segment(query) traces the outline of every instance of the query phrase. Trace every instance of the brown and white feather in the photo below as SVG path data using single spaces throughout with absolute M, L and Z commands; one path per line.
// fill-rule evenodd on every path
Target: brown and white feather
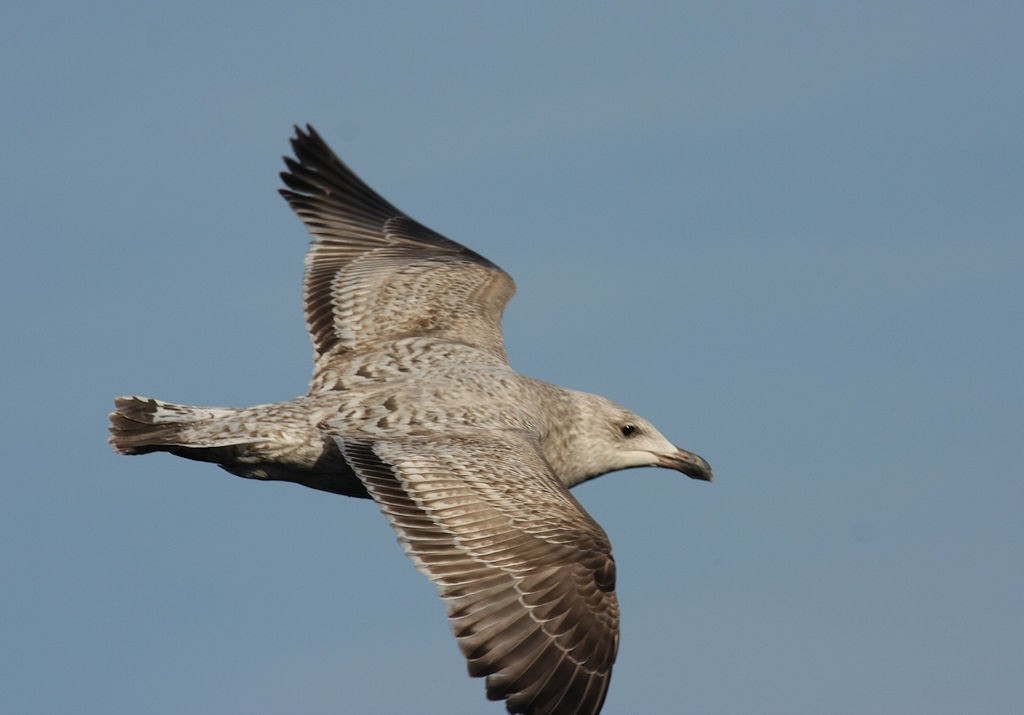
M 340 448 L 392 525 L 409 557 L 435 584 L 445 602 L 450 623 L 473 676 L 486 676 L 487 695 L 493 700 L 506 699 L 510 713 L 593 715 L 603 704 L 618 644 L 619 609 L 615 593 L 615 566 L 607 536 L 554 476 L 532 439 L 522 432 L 481 432 L 461 436 L 366 443 L 338 438 Z
M 348 355 L 377 347 L 381 343 L 412 336 L 427 336 L 463 343 L 506 357 L 500 325 L 504 308 L 516 289 L 510 276 L 484 257 L 412 220 L 372 190 L 334 154 L 315 130 L 297 128 L 292 144 L 296 159 L 284 157 L 288 170 L 280 175 L 288 188 L 280 191 L 312 235 L 313 242 L 305 258 L 304 303 L 307 324 L 314 346 L 316 365 L 313 382 L 316 389 L 319 371 Z

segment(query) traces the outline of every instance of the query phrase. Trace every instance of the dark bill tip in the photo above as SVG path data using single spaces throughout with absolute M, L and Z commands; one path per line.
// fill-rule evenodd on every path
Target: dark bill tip
M 694 479 L 711 482 L 713 478 L 713 472 L 709 463 L 700 456 L 682 449 L 678 449 L 673 453 L 659 456 L 658 466 L 677 470 Z

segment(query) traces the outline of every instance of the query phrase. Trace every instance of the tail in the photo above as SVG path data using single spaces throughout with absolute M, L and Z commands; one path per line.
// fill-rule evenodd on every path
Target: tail
M 219 408 L 194 407 L 134 396 L 123 396 L 115 399 L 115 411 L 109 415 L 111 436 L 107 439 L 117 453 L 125 455 L 145 454 L 158 451 L 171 451 L 192 446 L 190 438 L 197 427 L 233 411 Z M 212 447 L 217 445 L 208 443 L 204 447 Z
M 322 433 L 309 419 L 309 409 L 286 403 L 239 408 L 187 406 L 134 395 L 115 398 L 115 412 L 110 414 L 109 443 L 118 454 L 129 455 L 165 452 L 188 459 L 214 463 L 231 473 L 245 478 L 290 481 L 320 490 L 357 497 L 369 498 L 367 491 L 339 451 L 333 438 Z

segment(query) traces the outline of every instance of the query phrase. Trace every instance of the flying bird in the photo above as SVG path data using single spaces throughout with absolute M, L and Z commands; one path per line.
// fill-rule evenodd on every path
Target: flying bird
M 312 127 L 296 128 L 280 192 L 313 236 L 305 261 L 303 295 L 306 323 L 315 350 L 310 392 L 291 401 L 240 408 L 187 406 L 139 396 L 116 397 L 109 441 L 117 453 L 128 455 L 162 452 L 213 463 L 240 477 L 293 482 L 324 491 L 376 501 L 409 558 L 437 587 L 471 677 L 485 677 L 487 698 L 505 701 L 508 712 L 538 715 L 596 714 L 604 703 L 619 642 L 619 608 L 615 593 L 616 571 L 608 537 L 568 489 L 610 471 L 658 465 L 710 482 L 713 470 L 702 457 L 673 445 L 646 419 L 602 397 L 556 386 L 518 374 L 508 363 L 501 330 L 502 311 L 516 289 L 512 278 L 488 259 L 412 220 L 366 185 L 336 155 Z

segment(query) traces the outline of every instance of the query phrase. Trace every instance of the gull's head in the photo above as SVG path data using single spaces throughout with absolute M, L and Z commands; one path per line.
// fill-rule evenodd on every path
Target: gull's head
M 711 467 L 706 460 L 696 454 L 676 446 L 660 433 L 650 421 L 602 397 L 585 393 L 577 393 L 577 423 L 565 443 L 570 455 L 559 476 L 570 486 L 609 472 L 628 468 L 649 466 L 671 468 L 701 481 L 711 481 L 713 476 Z

